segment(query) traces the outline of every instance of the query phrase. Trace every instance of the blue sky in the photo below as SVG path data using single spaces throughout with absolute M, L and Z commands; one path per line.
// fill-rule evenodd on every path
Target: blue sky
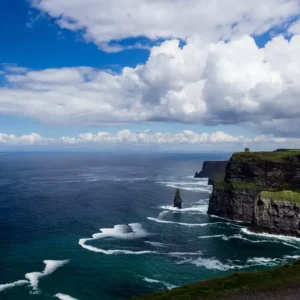
M 298 138 L 300 86 L 297 77 L 300 73 L 300 61 L 297 52 L 300 48 L 300 4 L 298 0 L 241 1 L 238 7 L 233 0 L 220 1 L 180 0 L 174 3 L 170 0 L 155 2 L 132 0 L 125 3 L 119 0 L 101 1 L 14 0 L 1 2 L 0 19 L 1 60 L 0 75 L 0 150 L 24 148 L 28 146 L 58 149 L 66 144 L 75 148 L 84 148 L 88 145 L 94 149 L 129 146 L 146 148 L 154 144 L 159 148 L 190 149 L 201 146 L 207 149 L 239 149 L 246 144 L 258 149 L 289 145 L 298 146 Z M 104 138 L 97 132 L 107 133 Z M 91 134 L 82 138 L 83 133 Z

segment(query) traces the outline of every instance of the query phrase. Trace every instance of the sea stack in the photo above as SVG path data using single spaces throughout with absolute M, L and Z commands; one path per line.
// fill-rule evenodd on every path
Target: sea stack
M 182 201 L 180 193 L 180 191 L 177 187 L 174 199 L 174 207 L 178 208 L 179 209 L 183 208 L 182 207 Z

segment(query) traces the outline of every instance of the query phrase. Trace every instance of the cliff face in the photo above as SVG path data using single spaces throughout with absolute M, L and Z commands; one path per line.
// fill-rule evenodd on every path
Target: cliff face
M 231 158 L 227 167 L 224 181 L 215 183 L 210 200 L 208 212 L 210 214 L 228 218 L 230 219 L 251 222 L 254 212 L 254 205 L 261 191 L 276 191 L 300 189 L 300 152 L 268 152 L 246 153 L 235 153 Z
M 203 164 L 202 170 L 198 173 L 197 171 L 195 174 L 195 178 L 209 178 L 208 184 L 211 185 L 217 180 L 219 181 L 224 179 L 225 174 L 225 170 L 228 163 L 228 161 L 205 161 Z
M 296 236 L 300 236 L 300 194 L 296 192 L 286 191 L 279 192 L 261 192 L 254 204 L 254 213 L 251 228 L 253 231 L 262 232 L 266 232 L 278 234 L 284 234 Z

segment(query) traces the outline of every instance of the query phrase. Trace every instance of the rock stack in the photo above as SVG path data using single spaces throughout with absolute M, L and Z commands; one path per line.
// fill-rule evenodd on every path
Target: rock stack
M 182 207 L 182 201 L 180 193 L 180 191 L 177 187 L 174 199 L 174 207 L 178 208 L 179 209 L 183 208 Z

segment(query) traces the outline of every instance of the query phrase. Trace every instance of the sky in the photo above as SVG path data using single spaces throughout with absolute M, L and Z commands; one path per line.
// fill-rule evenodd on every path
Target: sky
M 252 150 L 272 150 L 278 148 L 300 148 L 300 0 L 126 0 L 2 0 L 0 15 L 0 151 L 125 151 L 129 150 L 146 151 L 237 151 L 249 146 Z

